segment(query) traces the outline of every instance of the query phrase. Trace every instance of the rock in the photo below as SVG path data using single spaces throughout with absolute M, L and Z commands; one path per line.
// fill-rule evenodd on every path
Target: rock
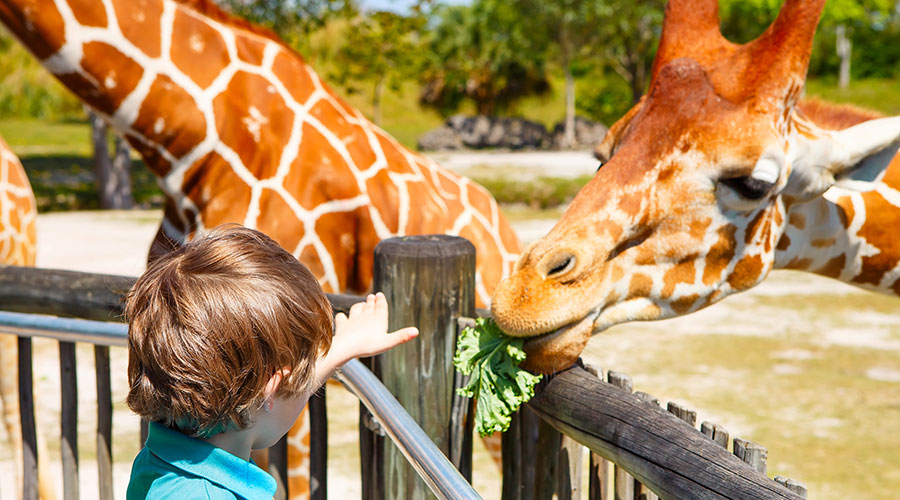
M 458 133 L 450 127 L 444 126 L 430 131 L 420 136 L 417 142 L 417 149 L 425 151 L 442 151 L 463 149 L 464 145 Z
M 593 148 L 597 145 L 602 142 L 608 131 L 608 127 L 601 123 L 592 121 L 576 115 L 575 122 L 575 144 L 568 148 L 565 145 L 565 121 L 559 123 L 554 127 L 552 135 L 552 143 L 554 148 L 561 149 L 572 149 Z
M 478 116 L 455 115 L 447 119 L 445 126 L 422 135 L 418 141 L 419 149 L 425 150 L 458 149 L 462 147 L 477 149 L 486 148 L 516 149 L 531 148 L 546 148 L 552 144 L 552 138 L 542 124 L 518 118 L 501 118 Z

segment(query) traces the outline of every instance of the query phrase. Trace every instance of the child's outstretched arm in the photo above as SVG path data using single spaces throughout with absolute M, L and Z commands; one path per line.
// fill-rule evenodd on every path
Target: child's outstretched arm
M 358 357 L 379 354 L 414 338 L 419 334 L 416 327 L 407 327 L 391 333 L 387 332 L 388 322 L 388 304 L 383 294 L 380 292 L 375 295 L 368 295 L 366 301 L 355 304 L 350 308 L 349 316 L 339 313 L 335 316 L 335 332 L 329 352 L 316 363 L 316 378 L 320 386 L 333 374 L 335 370 L 351 359 Z

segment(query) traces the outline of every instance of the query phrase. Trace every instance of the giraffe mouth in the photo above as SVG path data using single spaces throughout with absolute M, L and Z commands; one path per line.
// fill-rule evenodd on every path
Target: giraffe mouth
M 523 364 L 524 368 L 531 371 L 543 373 L 552 373 L 571 366 L 578 358 L 593 334 L 596 311 L 592 312 L 580 319 L 554 330 L 526 340 L 523 347 L 526 353 L 526 358 Z

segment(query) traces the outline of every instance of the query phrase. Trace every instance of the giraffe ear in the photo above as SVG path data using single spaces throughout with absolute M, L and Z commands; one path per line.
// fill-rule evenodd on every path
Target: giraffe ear
M 881 180 L 887 167 L 900 147 L 900 116 L 867 121 L 840 131 L 819 131 L 820 135 L 813 139 L 802 138 L 793 155 L 791 176 L 785 192 L 803 200 L 820 195 L 833 186 L 860 191 L 869 191 Z

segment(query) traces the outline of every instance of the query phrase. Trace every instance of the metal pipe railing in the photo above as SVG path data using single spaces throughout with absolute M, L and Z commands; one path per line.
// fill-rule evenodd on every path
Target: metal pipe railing
M 338 370 L 336 377 L 354 393 L 379 422 L 386 433 L 437 497 L 446 500 L 482 499 L 481 497 L 437 447 L 375 375 L 358 360 L 354 358 Z
M 79 342 L 110 346 L 127 346 L 127 340 L 128 326 L 122 323 L 116 323 L 12 312 L 0 311 L 0 333 L 10 334 L 22 337 L 44 337 L 66 342 Z
M 353 392 L 375 417 L 420 476 L 437 497 L 449 500 L 482 499 L 479 495 L 371 371 L 355 359 L 342 366 L 336 377 Z M 68 342 L 81 342 L 112 346 L 127 346 L 127 324 L 113 323 L 30 314 L 0 311 L 0 332 L 20 336 L 50 338 Z

